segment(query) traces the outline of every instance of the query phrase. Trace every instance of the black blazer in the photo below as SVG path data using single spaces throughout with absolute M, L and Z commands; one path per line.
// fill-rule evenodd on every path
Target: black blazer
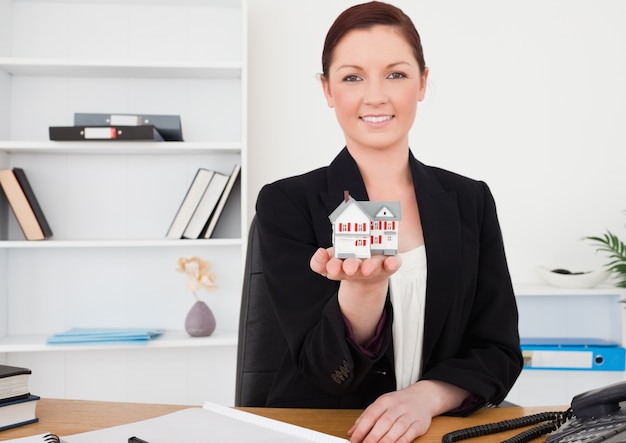
M 310 271 L 309 260 L 318 247 L 331 247 L 331 226 L 328 216 L 343 199 L 344 189 L 357 200 L 368 200 L 366 189 L 355 161 L 345 147 L 329 166 L 267 185 L 260 191 L 256 208 L 262 260 L 272 303 L 287 341 L 289 349 L 282 361 L 269 396 L 268 406 L 281 407 L 344 408 L 364 408 L 383 393 L 395 390 L 391 326 L 394 312 L 388 298 L 386 308 L 388 314 L 381 353 L 375 358 L 369 358 L 347 337 L 337 298 L 338 284 Z M 427 280 L 423 352 L 422 379 L 442 380 L 472 392 L 479 399 L 472 410 L 487 403 L 498 404 L 504 399 L 521 371 L 522 365 L 518 329 L 518 315 L 493 198 L 486 184 L 440 169 L 424 165 L 408 154 L 422 223 L 427 260 Z

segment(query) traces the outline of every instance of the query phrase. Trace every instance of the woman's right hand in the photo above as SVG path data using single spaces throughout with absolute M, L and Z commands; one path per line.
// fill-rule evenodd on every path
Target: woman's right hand
M 312 257 L 310 261 L 310 266 L 313 271 L 332 280 L 341 281 L 351 281 L 357 283 L 378 283 L 382 281 L 387 281 L 389 277 L 399 269 L 401 262 L 400 257 L 396 255 L 389 256 L 381 255 L 374 255 L 369 258 L 362 259 L 356 258 L 339 259 L 334 257 L 334 247 L 326 248 L 319 248 Z
M 338 296 L 339 306 L 344 317 L 350 324 L 357 344 L 362 345 L 368 342 L 374 335 L 383 312 L 388 290 L 388 278 L 400 268 L 401 260 L 397 255 L 390 256 L 378 255 L 363 259 L 354 258 L 340 259 L 334 257 L 334 251 L 332 247 L 327 249 L 319 248 L 312 257 L 310 261 L 310 266 L 313 271 L 332 280 L 340 281 Z

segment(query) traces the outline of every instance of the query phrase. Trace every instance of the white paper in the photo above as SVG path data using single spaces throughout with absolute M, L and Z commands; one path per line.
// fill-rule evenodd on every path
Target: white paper
M 265 428 L 269 430 L 274 430 L 292 437 L 286 441 L 298 442 L 335 443 L 347 443 L 347 440 L 298 426 L 235 409 L 226 407 L 209 402 L 205 402 L 203 409 L 224 415 L 240 421 L 244 421 L 252 424 L 261 429 Z M 245 439 L 240 440 L 249 442 L 250 435 Z M 293 440 L 295 436 L 299 440 Z
M 43 436 L 47 434 L 40 434 L 34 436 L 19 438 L 17 439 L 7 440 L 7 442 L 24 443 L 41 443 L 45 440 L 43 440 Z
M 239 410 L 208 402 L 201 408 L 190 408 L 151 419 L 94 431 L 62 437 L 63 443 L 126 443 L 131 436 L 136 436 L 150 443 L 196 443 L 217 442 L 242 443 L 347 443 L 347 440 L 298 426 L 267 418 Z M 8 442 L 21 443 L 43 443 L 42 435 L 12 440 Z

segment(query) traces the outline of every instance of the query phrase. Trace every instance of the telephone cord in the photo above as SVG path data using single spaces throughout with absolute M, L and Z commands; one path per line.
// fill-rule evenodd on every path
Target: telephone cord
M 445 434 L 442 438 L 442 443 L 452 443 L 461 440 L 502 432 L 533 425 L 544 424 L 523 432 L 504 442 L 509 443 L 523 443 L 539 437 L 559 428 L 564 421 L 571 417 L 571 408 L 563 412 L 544 412 L 519 418 L 511 419 L 489 424 L 476 426 L 458 430 Z

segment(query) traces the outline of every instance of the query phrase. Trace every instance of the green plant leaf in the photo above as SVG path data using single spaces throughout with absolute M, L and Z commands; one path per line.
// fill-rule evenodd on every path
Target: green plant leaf
M 608 254 L 609 261 L 605 264 L 605 268 L 612 273 L 618 278 L 617 287 L 626 288 L 626 244 L 623 242 L 614 234 L 611 231 L 607 230 L 605 234 L 601 236 L 591 236 L 583 238 L 596 244 L 596 251 L 604 252 Z

